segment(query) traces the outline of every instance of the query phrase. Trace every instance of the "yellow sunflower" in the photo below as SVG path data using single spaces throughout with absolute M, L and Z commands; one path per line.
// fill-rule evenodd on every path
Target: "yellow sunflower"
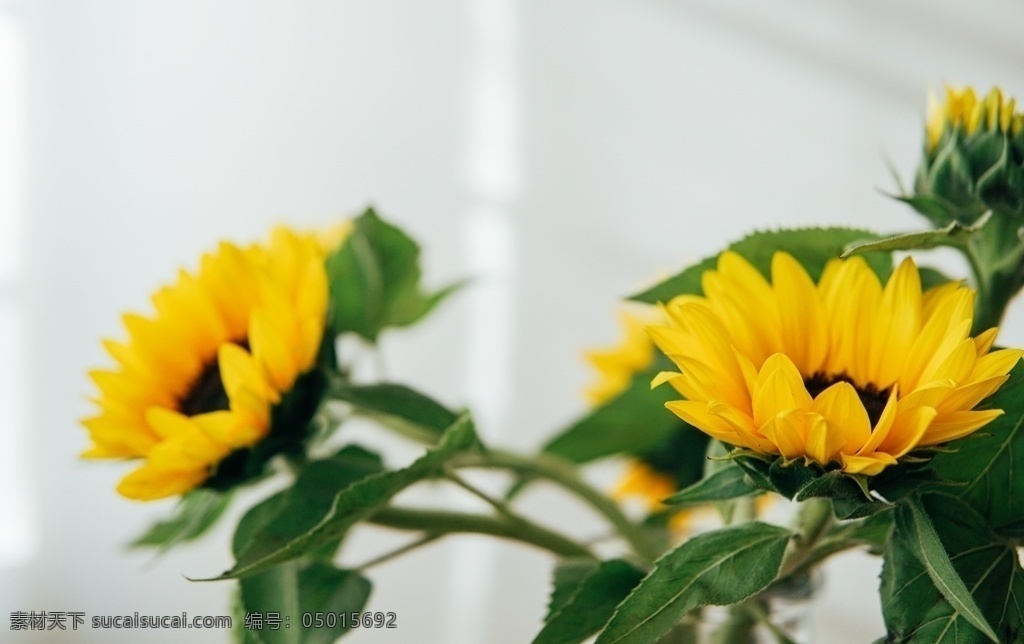
M 918 270 L 911 259 L 905 259 L 884 286 L 862 258 L 829 261 L 817 285 L 793 256 L 780 252 L 773 255 L 770 283 L 740 255 L 727 251 L 702 279 L 703 296 L 680 295 L 664 307 L 670 323 L 647 328 L 653 340 L 681 371 L 660 373 L 653 385 L 669 382 L 685 399 L 665 405 L 681 418 L 722 442 L 790 460 L 803 458 L 823 466 L 835 463 L 846 472 L 875 475 L 915 448 L 944 443 L 968 435 L 1002 414 L 1001 410 L 972 410 L 1000 387 L 1023 352 L 1012 348 L 989 352 L 997 331 L 995 327 L 971 339 L 974 292 L 957 281 L 922 292 Z
M 620 393 L 627 387 L 634 376 L 650 366 L 654 358 L 654 346 L 645 330 L 645 326 L 657 320 L 654 316 L 648 315 L 642 318 L 630 313 L 621 312 L 620 322 L 625 332 L 622 341 L 617 345 L 608 349 L 587 351 L 584 356 L 598 374 L 598 380 L 584 391 L 587 398 L 594 405 L 602 404 Z
M 145 501 L 179 494 L 203 484 L 229 454 L 256 445 L 271 431 L 271 411 L 301 375 L 314 367 L 324 330 L 328 303 L 328 284 L 324 266 L 326 240 L 280 228 L 273 231 L 269 243 L 242 248 L 226 242 L 202 257 L 196 273 L 181 271 L 175 283 L 158 291 L 152 299 L 156 314 L 146 317 L 129 313 L 122 318 L 128 335 L 127 341 L 106 340 L 103 345 L 116 362 L 116 367 L 89 373 L 100 393 L 93 399 L 100 411 L 83 422 L 94 445 L 83 455 L 88 458 L 144 459 L 143 464 L 123 478 L 117 489 L 126 497 Z M 339 235 L 333 234 L 330 243 L 336 243 Z
M 940 104 L 934 95 L 929 95 L 928 114 L 926 127 L 928 151 L 934 151 L 947 127 L 953 129 L 961 129 L 969 136 L 980 129 L 991 131 L 997 130 L 1015 137 L 1024 130 L 1024 114 L 1015 112 L 1015 98 L 1004 98 L 1001 90 L 997 87 L 992 88 L 986 97 L 980 100 L 972 87 L 958 89 L 946 87 L 946 103 Z
M 677 491 L 676 481 L 670 476 L 657 471 L 646 463 L 639 459 L 631 459 L 628 464 L 625 472 L 611 493 L 612 498 L 621 501 L 632 498 L 641 500 L 649 513 L 666 508 L 661 501 Z

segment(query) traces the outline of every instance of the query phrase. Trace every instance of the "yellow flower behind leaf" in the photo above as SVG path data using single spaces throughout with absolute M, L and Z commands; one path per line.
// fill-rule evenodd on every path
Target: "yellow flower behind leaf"
M 584 356 L 597 372 L 598 380 L 588 388 L 585 393 L 589 401 L 595 405 L 601 404 L 621 393 L 629 384 L 635 375 L 650 366 L 654 358 L 654 346 L 645 330 L 645 325 L 658 319 L 648 314 L 645 319 L 629 313 L 621 312 L 620 321 L 625 333 L 621 343 L 608 349 L 588 351 Z
M 947 86 L 945 103 L 940 104 L 933 94 L 929 95 L 926 129 L 928 151 L 934 151 L 947 128 L 961 130 L 969 136 L 980 129 L 991 131 L 997 130 L 1017 137 L 1024 129 L 1024 114 L 1015 111 L 1015 99 L 1004 97 L 1000 88 L 994 86 L 984 98 L 979 98 L 972 87 L 957 89 Z
M 654 384 L 669 382 L 686 399 L 667 403 L 667 407 L 686 421 L 725 443 L 791 460 L 803 458 L 824 466 L 835 462 L 847 473 L 877 474 L 915 448 L 945 443 L 972 433 L 1003 413 L 999 410 L 972 410 L 1002 385 L 1023 352 L 1012 348 L 989 352 L 997 331 L 993 328 L 971 339 L 974 292 L 960 283 L 950 283 L 922 292 L 918 270 L 911 259 L 904 260 L 884 286 L 862 258 L 830 261 L 817 285 L 793 256 L 780 252 L 773 255 L 771 283 L 740 255 L 727 251 L 720 256 L 716 270 L 706 271 L 701 282 L 705 296 L 679 296 L 664 307 L 670 323 L 647 328 L 656 344 L 680 369 L 658 375 Z
M 631 498 L 637 498 L 642 501 L 648 512 L 656 511 L 665 507 L 661 502 L 678 490 L 674 479 L 666 474 L 658 472 L 638 458 L 630 461 L 624 474 L 610 495 L 616 500 L 622 501 Z
M 104 345 L 117 366 L 89 373 L 99 392 L 94 399 L 99 413 L 83 421 L 93 445 L 83 456 L 90 458 L 142 459 L 142 464 L 119 483 L 118 492 L 132 499 L 149 500 L 180 494 L 203 484 L 230 453 L 256 445 L 271 431 L 271 410 L 293 386 L 299 376 L 314 366 L 324 331 L 328 304 L 328 284 L 324 268 L 325 244 L 312 235 L 301 235 L 284 228 L 277 228 L 267 244 L 241 247 L 225 242 L 201 258 L 199 269 L 193 273 L 181 271 L 176 282 L 153 295 L 154 316 L 127 314 L 122 318 L 129 337 L 124 341 L 105 340 Z

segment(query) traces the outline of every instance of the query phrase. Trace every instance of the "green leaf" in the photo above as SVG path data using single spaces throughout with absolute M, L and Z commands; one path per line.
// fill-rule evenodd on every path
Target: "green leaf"
M 330 644 L 349 630 L 348 613 L 362 611 L 369 596 L 371 583 L 354 571 L 342 570 L 322 562 L 303 563 L 290 561 L 239 581 L 242 611 L 262 616 L 262 628 L 247 629 L 246 635 L 252 640 L 268 644 Z M 279 616 L 279 628 L 272 628 L 267 618 L 267 614 Z M 304 620 L 311 624 L 309 628 L 304 627 Z M 255 623 L 250 619 L 250 625 L 256 627 Z
M 689 540 L 657 561 L 654 569 L 619 606 L 608 625 L 596 640 L 599 644 L 652 642 L 675 625 L 687 613 L 703 605 L 727 605 L 741 602 L 768 586 L 777 576 L 791 532 L 758 521 L 702 534 Z
M 923 290 L 927 290 L 950 282 L 954 280 L 937 269 L 925 266 L 919 267 L 919 273 Z
M 572 560 L 555 568 L 555 584 L 550 611 L 543 628 L 532 644 L 572 644 L 581 642 L 598 631 L 607 621 L 617 606 L 644 577 L 644 572 L 626 561 L 619 559 L 600 562 Z
M 937 195 L 904 195 L 898 196 L 890 195 L 895 199 L 910 206 L 937 226 L 944 226 L 955 219 L 956 206 L 946 201 Z
M 994 642 L 1000 642 L 998 638 L 954 566 L 919 496 L 913 496 L 906 502 L 902 503 L 897 507 L 895 517 L 895 538 L 901 541 L 914 552 L 935 586 L 954 610 L 968 622 L 983 633 Z
M 998 531 L 1024 517 L 1024 476 L 1021 476 L 1020 464 L 1024 462 L 1024 363 L 1019 362 L 1010 373 L 1010 378 L 997 392 L 981 404 L 976 409 L 1001 409 L 1006 412 L 976 433 L 950 444 L 950 453 L 938 453 L 931 464 L 940 478 L 963 484 L 951 492 L 974 507 Z
M 576 463 L 583 463 L 603 457 L 618 454 L 635 454 L 657 446 L 670 437 L 673 431 L 684 425 L 676 416 L 664 408 L 665 403 L 679 396 L 670 387 L 662 387 L 652 390 L 649 385 L 656 372 L 647 371 L 634 377 L 629 386 L 619 395 L 594 409 L 587 415 L 559 434 L 544 447 L 543 451 Z
M 864 230 L 834 227 L 828 228 L 784 229 L 777 231 L 756 232 L 730 245 L 728 249 L 736 252 L 753 264 L 765 277 L 770 279 L 771 258 L 777 250 L 788 252 L 804 267 L 816 282 L 819 278 L 828 260 L 838 257 L 845 247 L 855 242 L 878 239 L 880 235 Z M 632 296 L 628 299 L 649 303 L 667 302 L 676 296 L 684 294 L 703 295 L 701 280 L 703 273 L 717 266 L 718 255 L 716 254 L 643 292 Z M 864 257 L 881 279 L 886 279 L 891 271 L 891 259 L 888 254 L 872 253 Z
M 662 501 L 665 505 L 679 506 L 683 507 L 704 504 L 709 502 L 726 500 L 758 493 L 762 490 L 752 485 L 743 469 L 736 464 L 723 469 L 719 470 L 707 478 L 702 479 L 692 485 Z
M 996 625 L 997 642 L 1017 642 L 1024 631 L 1024 609 L 1020 600 L 1024 595 L 1024 572 L 1019 565 L 1015 548 L 995 534 L 982 517 L 963 501 L 945 494 L 927 494 L 921 500 L 924 510 L 939 537 L 951 563 L 983 612 L 988 623 Z M 919 545 L 907 537 L 905 526 L 899 526 L 886 546 L 881 589 L 882 605 L 889 637 L 884 641 L 917 644 L 966 644 L 986 641 L 986 637 L 946 600 L 932 582 L 920 560 Z
M 256 532 L 236 558 L 236 565 L 215 579 L 243 577 L 317 550 L 342 538 L 350 527 L 382 507 L 402 490 L 417 482 L 437 476 L 451 456 L 479 448 L 479 443 L 468 415 L 464 415 L 446 431 L 439 444 L 409 466 L 403 469 L 381 472 L 360 479 L 340 489 L 324 508 L 324 499 L 339 488 L 323 492 L 312 489 L 314 482 L 292 500 L 297 506 L 285 502 L 277 516 Z
M 331 628 L 329 616 L 362 611 L 369 597 L 371 586 L 371 582 L 355 571 L 343 570 L 322 562 L 310 562 L 299 571 L 299 603 L 302 613 L 312 613 L 313 628 L 303 630 L 303 644 L 329 644 L 352 628 L 351 620 L 335 620 L 335 626 Z M 315 620 L 318 613 L 324 613 L 325 625 L 317 629 Z
M 176 507 L 173 516 L 166 520 L 157 522 L 142 535 L 128 545 L 133 548 L 154 547 L 163 552 L 177 545 L 194 540 L 206 533 L 222 515 L 230 503 L 232 495 L 200 488 L 185 494 Z
M 351 485 L 383 471 L 380 457 L 357 446 L 346 446 L 330 458 L 311 462 L 304 467 L 293 485 L 279 503 L 273 515 L 264 520 L 241 552 L 235 555 L 240 559 L 269 539 L 279 542 L 292 540 L 313 529 L 330 509 L 337 494 Z
M 458 419 L 457 414 L 438 402 L 406 386 L 392 383 L 363 386 L 348 385 L 332 388 L 331 393 L 336 398 L 350 403 L 360 411 L 376 416 L 383 422 L 399 423 L 403 425 L 411 426 L 412 431 L 403 432 L 419 436 L 432 443 L 436 441 L 443 431 Z
M 577 558 L 565 558 L 558 561 L 554 569 L 552 590 L 547 613 L 544 619 L 545 623 L 563 607 L 569 603 L 581 583 L 595 570 L 599 563 L 592 558 L 584 557 Z
M 907 250 L 918 250 L 935 248 L 941 246 L 946 246 L 961 249 L 965 247 L 970 237 L 979 232 L 982 228 L 991 218 L 991 210 L 969 226 L 953 221 L 939 229 L 897 234 L 886 238 L 872 241 L 856 242 L 848 245 L 841 254 L 844 259 L 853 255 L 874 251 L 883 251 L 887 252 Z
M 355 219 L 352 232 L 337 250 L 328 257 L 326 264 L 331 290 L 331 326 L 335 334 L 351 331 L 374 343 L 380 332 L 390 326 L 407 326 L 419 320 L 441 301 L 460 287 L 462 283 L 454 284 L 431 294 L 425 293 L 422 287 L 418 244 L 398 228 L 382 220 L 371 208 Z

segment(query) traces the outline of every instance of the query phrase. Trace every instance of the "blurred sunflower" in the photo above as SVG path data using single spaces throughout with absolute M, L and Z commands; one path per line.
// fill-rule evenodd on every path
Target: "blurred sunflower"
M 184 493 L 208 481 L 228 457 L 242 454 L 265 439 L 272 430 L 273 411 L 304 373 L 314 368 L 324 331 L 328 304 L 328 285 L 323 263 L 328 245 L 336 245 L 345 235 L 344 229 L 318 238 L 278 227 L 267 242 L 243 248 L 223 241 L 215 251 L 204 255 L 195 274 L 181 270 L 175 283 L 158 291 L 151 297 L 156 312 L 151 318 L 129 313 L 122 318 L 129 338 L 125 341 L 104 340 L 104 347 L 117 363 L 114 368 L 89 372 L 99 392 L 93 400 L 100 410 L 83 422 L 94 445 L 83 454 L 87 458 L 143 459 L 143 464 L 123 478 L 116 490 L 131 499 L 150 500 Z
M 586 396 L 594 406 L 606 403 L 627 388 L 634 377 L 653 366 L 655 359 L 654 345 L 646 331 L 646 326 L 662 319 L 656 310 L 638 310 L 619 313 L 619 320 L 624 333 L 621 341 L 613 347 L 585 352 L 585 357 L 597 375 L 596 381 L 584 391 Z M 612 491 L 612 497 L 618 500 L 638 499 L 650 513 L 666 509 L 661 501 L 679 489 L 680 480 L 677 473 L 681 469 L 687 469 L 694 459 L 680 453 L 687 446 L 680 436 L 688 429 L 681 427 L 660 444 L 630 458 L 623 475 Z
M 1001 414 L 1002 410 L 972 410 L 1002 385 L 1023 352 L 1012 348 L 989 352 L 997 331 L 996 327 L 970 338 L 975 292 L 956 281 L 922 292 L 918 270 L 911 259 L 904 260 L 884 286 L 862 258 L 830 261 L 817 285 L 793 256 L 780 252 L 773 255 L 770 283 L 740 255 L 726 251 L 702 279 L 703 296 L 679 296 L 664 307 L 669 324 L 647 327 L 654 341 L 681 371 L 660 373 L 654 384 L 669 382 L 686 400 L 669 402 L 666 406 L 681 418 L 722 442 L 790 460 L 801 458 L 826 466 L 834 462 L 847 473 L 876 475 L 915 448 L 945 443 L 972 433 Z
M 926 147 L 929 152 L 935 151 L 945 132 L 959 130 L 968 136 L 980 131 L 998 131 L 1011 136 L 1016 136 L 1024 132 L 1024 114 L 1015 111 L 1015 98 L 1005 98 L 1000 88 L 994 86 L 984 98 L 979 98 L 972 87 L 958 89 L 946 86 L 945 103 L 940 103 L 933 95 L 929 95 L 926 129 Z
M 584 356 L 594 369 L 598 377 L 596 381 L 586 389 L 585 394 L 591 404 L 600 405 L 622 392 L 629 384 L 634 376 L 650 366 L 654 359 L 654 346 L 645 330 L 646 324 L 655 322 L 658 318 L 648 313 L 644 319 L 630 313 L 620 312 L 619 319 L 624 331 L 623 340 L 617 345 L 608 349 L 587 351 Z

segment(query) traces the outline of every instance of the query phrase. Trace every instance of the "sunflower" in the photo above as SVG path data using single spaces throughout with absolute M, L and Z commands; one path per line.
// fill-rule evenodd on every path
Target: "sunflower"
M 926 126 L 927 139 L 926 144 L 929 152 L 935 151 L 946 129 L 959 129 L 970 136 L 979 130 L 997 131 L 1017 137 L 1024 129 L 1024 114 L 1015 113 L 1015 98 L 1005 98 L 999 87 L 993 87 L 984 99 L 979 99 L 973 88 L 956 89 L 946 86 L 946 102 L 941 105 L 933 95 L 929 95 L 928 115 Z
M 835 465 L 850 474 L 876 475 L 915 448 L 940 444 L 968 435 L 1002 414 L 1002 410 L 972 410 L 1000 387 L 1023 352 L 1012 348 L 989 352 L 998 329 L 992 328 L 971 339 L 974 291 L 955 281 L 923 292 L 918 271 L 911 258 L 903 261 L 884 286 L 862 258 L 829 261 L 817 285 L 794 257 L 780 251 L 772 257 L 770 283 L 740 255 L 728 251 L 721 254 L 716 269 L 703 273 L 703 296 L 681 295 L 664 306 L 669 324 L 647 328 L 653 340 L 680 370 L 660 373 L 652 385 L 668 382 L 686 398 L 665 405 L 682 419 L 725 443 L 792 461 L 800 458 L 825 466 Z
M 328 301 L 328 284 L 324 268 L 325 244 L 338 242 L 336 233 L 329 242 L 278 227 L 267 243 L 242 248 L 226 242 L 202 257 L 196 273 L 181 271 L 175 284 L 161 289 L 151 298 L 156 313 L 149 317 L 129 313 L 122 318 L 129 338 L 125 341 L 104 340 L 104 347 L 117 363 L 114 368 L 89 372 L 99 392 L 93 400 L 99 409 L 96 415 L 83 421 L 94 445 L 83 455 L 88 458 L 144 459 L 144 463 L 121 480 L 117 492 L 131 499 L 148 500 L 180 494 L 204 484 L 228 456 L 241 453 L 262 441 L 271 431 L 272 412 L 301 376 L 314 368 L 324 331 Z
M 642 317 L 631 313 L 621 312 L 619 318 L 624 331 L 623 339 L 619 344 L 608 349 L 592 350 L 585 353 L 585 357 L 597 373 L 599 379 L 585 390 L 586 398 L 594 405 L 602 404 L 622 392 L 629 384 L 633 377 L 651 365 L 654 359 L 654 346 L 645 330 L 646 325 L 660 319 L 648 313 Z
M 659 443 L 640 453 L 631 455 L 626 464 L 624 473 L 612 491 L 612 497 L 617 500 L 638 499 L 649 512 L 667 509 L 661 501 L 679 489 L 681 481 L 688 483 L 694 457 L 686 452 L 692 449 L 692 441 L 686 441 L 686 434 L 693 431 L 681 425 Z M 622 340 L 616 345 L 607 349 L 589 351 L 584 355 L 599 377 L 584 393 L 593 405 L 603 404 L 621 393 L 637 375 L 653 366 L 655 359 L 654 345 L 646 331 L 646 325 L 664 321 L 659 311 L 651 307 L 645 310 L 638 308 L 618 314 L 623 332 Z M 703 459 L 703 449 L 699 457 Z

